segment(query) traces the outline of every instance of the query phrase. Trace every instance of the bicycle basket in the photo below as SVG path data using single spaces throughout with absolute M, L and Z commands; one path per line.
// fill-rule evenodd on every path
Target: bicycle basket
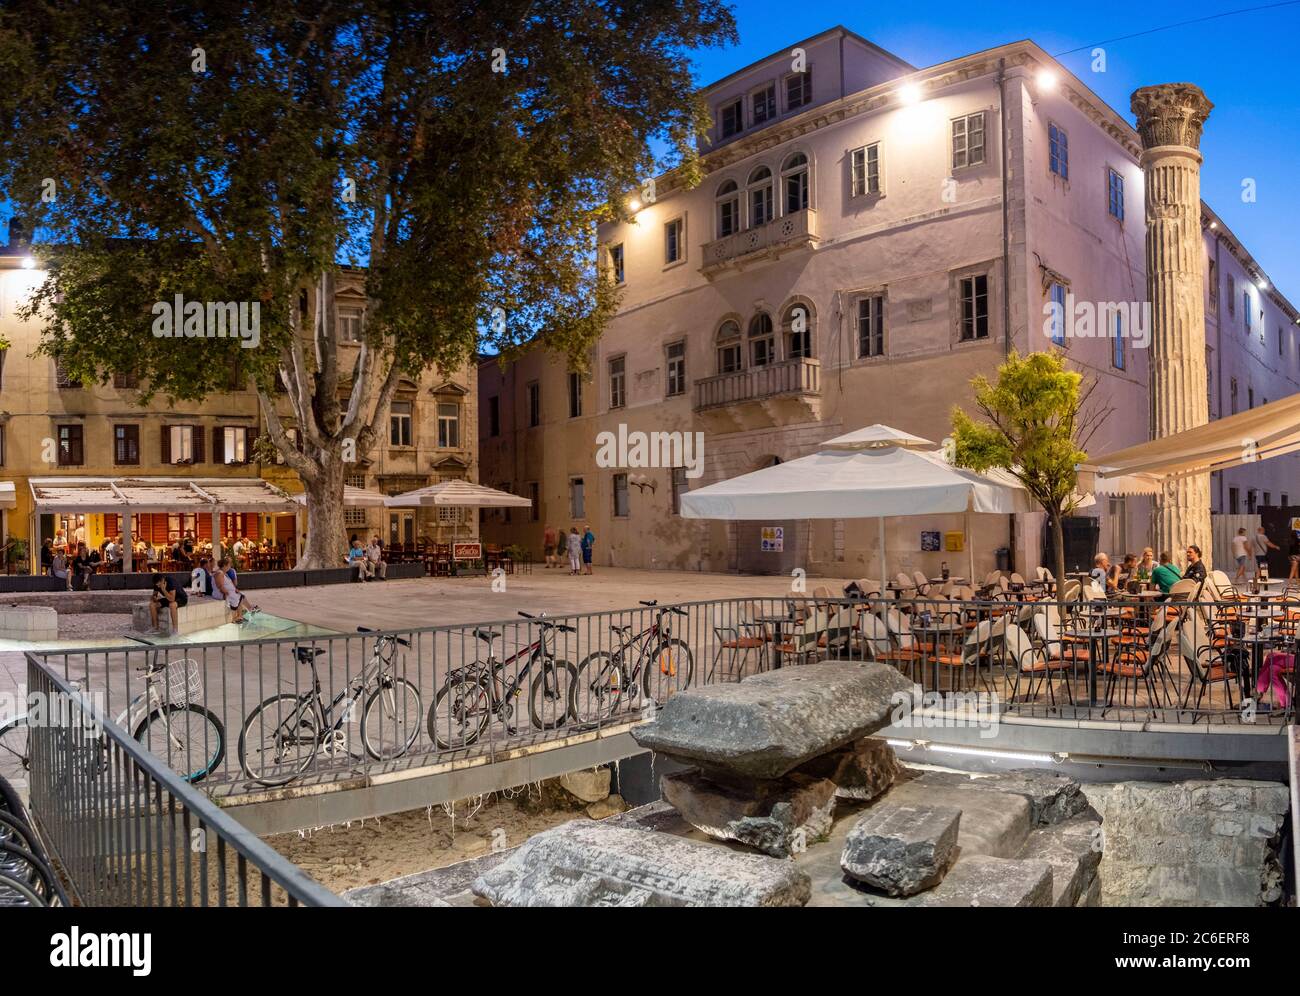
M 200 664 L 189 657 L 171 662 L 167 666 L 167 688 L 169 701 L 188 703 L 201 701 L 203 694 Z

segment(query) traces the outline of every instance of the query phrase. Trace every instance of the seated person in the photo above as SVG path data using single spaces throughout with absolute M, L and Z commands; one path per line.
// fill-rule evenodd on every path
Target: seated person
M 167 605 L 171 624 L 171 633 L 176 634 L 178 627 L 178 608 L 188 604 L 188 596 L 183 588 L 179 587 L 169 575 L 154 571 L 152 591 L 149 604 L 151 620 L 154 634 L 161 632 L 158 622 L 159 610 L 162 605 Z
M 366 549 L 366 557 L 372 577 L 376 576 L 381 580 L 386 579 L 386 563 L 383 559 L 383 552 L 381 540 L 376 535 Z
M 1122 588 L 1131 581 L 1137 579 L 1135 575 L 1137 564 L 1137 556 L 1131 553 L 1125 555 L 1121 564 L 1116 571 L 1116 578 L 1115 582 L 1116 586 Z
M 72 589 L 84 591 L 89 589 L 89 578 L 94 570 L 94 563 L 84 543 L 78 546 L 76 554 L 72 560 Z
M 1115 584 L 1113 570 L 1107 554 L 1103 552 L 1097 554 L 1094 560 L 1094 568 L 1088 573 L 1093 586 L 1104 593 L 1109 589 L 1113 591 Z
M 1181 579 L 1182 575 L 1176 566 L 1172 564 L 1171 555 L 1167 552 L 1162 552 L 1159 556 L 1159 564 L 1152 570 L 1152 579 L 1166 597 L 1174 583 Z
M 371 573 L 371 567 L 365 550 L 362 546 L 360 540 L 354 535 L 351 539 L 350 546 L 344 561 L 347 565 L 355 568 L 357 572 L 357 579 L 363 581 L 369 581 Z
M 1206 565 L 1202 558 L 1201 550 L 1199 546 L 1192 544 L 1187 547 L 1186 553 L 1188 564 L 1183 576 L 1203 583 L 1207 574 Z
M 250 604 L 245 596 L 238 589 L 235 582 L 235 576 L 229 558 L 221 558 L 215 571 L 211 572 L 215 591 L 219 592 L 233 616 L 232 621 L 241 624 L 246 621 L 246 612 L 257 611 L 257 607 Z
M 69 565 L 67 556 L 62 548 L 55 548 L 51 557 L 50 575 L 61 580 L 68 586 L 69 578 Z

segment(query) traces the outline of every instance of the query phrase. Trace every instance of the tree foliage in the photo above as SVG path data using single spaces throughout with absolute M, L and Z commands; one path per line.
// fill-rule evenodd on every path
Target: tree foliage
M 530 343 L 583 357 L 617 306 L 615 289 L 596 272 L 593 236 L 598 220 L 619 213 L 624 193 L 667 164 L 690 180 L 698 170 L 693 142 L 703 117 L 684 52 L 735 40 L 731 11 L 717 0 L 663 0 L 630 6 L 611 0 L 496 0 L 492 3 L 293 0 L 273 3 L 202 0 L 142 7 L 122 0 L 9 0 L 0 13 L 0 189 L 45 244 L 50 277 L 32 308 L 48 325 L 42 348 L 82 379 L 104 379 L 122 370 L 142 377 L 145 398 L 197 399 L 226 387 L 233 369 L 257 387 L 270 440 L 307 485 L 309 516 L 341 498 L 341 452 L 369 453 L 400 378 L 435 366 L 453 371 L 482 349 L 510 354 Z M 261 345 L 244 350 L 237 340 L 155 338 L 150 307 L 179 293 L 188 300 L 258 302 Z M 363 266 L 367 316 L 362 349 L 340 354 L 332 306 L 317 308 L 314 328 L 302 328 L 304 288 L 331 304 L 335 267 Z M 286 437 L 277 388 L 303 438 L 301 451 Z

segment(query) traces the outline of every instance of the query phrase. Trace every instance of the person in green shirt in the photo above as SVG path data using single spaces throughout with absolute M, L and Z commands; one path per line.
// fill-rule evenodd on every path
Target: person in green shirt
M 1178 568 L 1171 561 L 1171 555 L 1167 552 L 1162 552 L 1159 557 L 1159 564 L 1152 572 L 1152 579 L 1158 586 L 1163 594 L 1168 595 L 1172 585 L 1182 578 Z

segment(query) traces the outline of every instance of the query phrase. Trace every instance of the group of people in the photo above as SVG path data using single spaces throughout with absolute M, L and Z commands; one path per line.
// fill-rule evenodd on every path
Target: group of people
M 1120 564 L 1112 564 L 1106 552 L 1098 553 L 1094 559 L 1094 567 L 1089 573 L 1090 582 L 1096 589 L 1108 594 L 1122 590 L 1131 582 L 1154 583 L 1165 596 L 1177 581 L 1187 578 L 1203 582 L 1208 572 L 1200 546 L 1190 543 L 1185 551 L 1187 567 L 1183 572 L 1175 565 L 1169 552 L 1161 552 L 1157 561 L 1152 547 L 1145 547 L 1140 555 L 1126 554 Z
M 238 589 L 238 574 L 231 557 L 225 556 L 215 559 L 201 554 L 198 563 L 203 594 L 223 602 L 231 614 L 231 621 L 240 624 L 247 622 L 248 616 L 261 610 Z M 171 623 L 171 632 L 175 634 L 178 627 L 178 609 L 188 604 L 189 592 L 176 583 L 172 575 L 154 570 L 151 598 L 149 604 L 152 627 L 155 634 L 160 633 L 159 616 L 162 607 L 167 606 Z
M 1257 529 L 1254 536 L 1250 536 L 1246 527 L 1240 527 L 1232 540 L 1232 552 L 1237 568 L 1234 581 L 1246 581 L 1248 566 L 1253 556 L 1256 578 L 1267 574 L 1267 559 L 1270 550 L 1281 550 L 1280 546 L 1272 542 L 1262 524 Z M 1289 566 L 1288 580 L 1296 580 L 1300 572 L 1300 533 L 1292 532 L 1290 546 L 1288 550 Z
M 344 558 L 344 563 L 356 570 L 358 580 L 365 582 L 375 579 L 386 580 L 386 563 L 383 557 L 383 547 L 379 536 L 374 536 L 368 545 L 363 546 L 360 538 L 354 534 L 350 537 L 349 548 Z
M 588 523 L 580 535 L 577 526 L 572 526 L 566 534 L 561 527 L 547 526 L 544 531 L 544 538 L 543 542 L 547 568 L 559 568 L 563 558 L 567 557 L 570 575 L 592 574 L 593 553 L 596 537 Z
M 88 547 L 84 539 L 68 540 L 63 530 L 58 530 L 55 537 L 42 542 L 40 558 L 42 574 L 67 580 L 69 587 L 75 590 L 87 590 L 89 577 L 102 565 L 116 570 L 127 555 L 127 548 L 121 534 L 102 540 L 97 547 Z M 175 563 L 178 569 L 191 570 L 200 559 L 213 557 L 213 546 L 210 540 L 197 540 L 189 531 L 168 546 L 152 544 L 140 538 L 131 545 L 131 553 L 138 562 L 155 563 L 166 558 Z M 229 554 L 236 569 L 244 569 L 246 558 L 255 551 L 271 552 L 275 549 L 269 537 L 257 540 L 237 535 L 223 538 L 223 547 Z M 75 534 L 84 536 L 84 526 L 78 526 Z

